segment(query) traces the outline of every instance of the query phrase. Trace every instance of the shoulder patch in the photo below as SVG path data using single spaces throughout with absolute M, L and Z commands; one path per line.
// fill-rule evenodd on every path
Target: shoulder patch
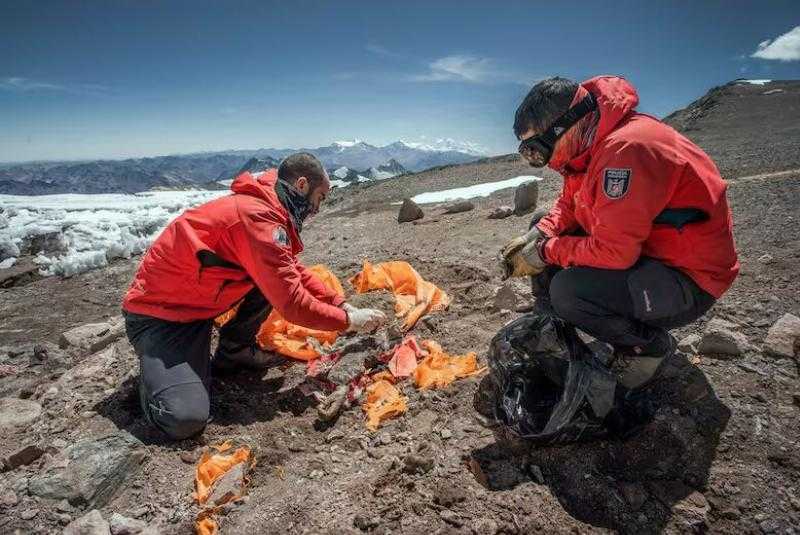
M 603 183 L 604 194 L 611 199 L 619 199 L 625 196 L 628 192 L 632 173 L 631 169 L 613 168 L 607 168 L 604 170 Z
M 284 228 L 279 226 L 274 229 L 272 235 L 273 240 L 277 245 L 285 247 L 289 247 L 289 240 L 287 232 Z

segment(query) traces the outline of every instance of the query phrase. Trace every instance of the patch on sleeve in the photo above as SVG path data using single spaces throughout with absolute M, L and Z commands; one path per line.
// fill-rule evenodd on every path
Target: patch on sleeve
M 619 199 L 625 196 L 629 189 L 630 182 L 632 173 L 631 169 L 611 168 L 606 168 L 604 171 L 603 186 L 606 196 L 612 199 Z
M 273 231 L 272 236 L 273 240 L 277 245 L 285 247 L 289 247 L 289 240 L 288 235 L 286 231 L 283 227 L 276 227 Z

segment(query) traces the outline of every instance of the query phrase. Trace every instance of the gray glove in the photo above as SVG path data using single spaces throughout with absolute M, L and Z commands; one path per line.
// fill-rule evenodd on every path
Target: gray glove
M 535 226 L 527 233 L 513 239 L 506 244 L 502 250 L 501 256 L 505 261 L 509 261 L 512 255 L 527 245 L 535 242 L 542 237 L 541 231 Z
M 360 332 L 358 333 L 372 332 L 382 325 L 387 321 L 386 315 L 381 311 L 376 309 L 362 308 L 357 308 L 347 303 L 341 306 L 347 313 L 349 325 L 345 332 Z

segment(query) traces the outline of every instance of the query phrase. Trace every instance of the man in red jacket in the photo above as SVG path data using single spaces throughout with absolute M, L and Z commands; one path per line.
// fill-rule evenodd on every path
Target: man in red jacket
M 502 252 L 509 275 L 531 275 L 539 309 L 548 310 L 613 347 L 620 385 L 631 389 L 640 388 L 653 381 L 665 359 L 672 355 L 677 344 L 667 330 L 685 325 L 702 316 L 731 285 L 739 270 L 732 232 L 732 220 L 726 197 L 726 185 L 713 162 L 699 147 L 659 120 L 635 111 L 639 96 L 629 82 L 619 77 L 602 76 L 578 84 L 562 78 L 551 78 L 534 86 L 516 112 L 514 131 L 520 142 L 519 152 L 534 167 L 548 166 L 565 176 L 562 194 L 548 213 L 533 222 L 529 232 L 509 242 Z
M 174 439 L 187 438 L 203 430 L 209 417 L 210 349 L 213 319 L 239 303 L 235 317 L 219 330 L 219 344 L 212 362 L 215 369 L 246 366 L 263 367 L 275 357 L 256 346 L 254 337 L 273 306 L 292 323 L 315 329 L 331 331 L 371 331 L 387 319 L 379 310 L 354 308 L 329 289 L 298 261 L 297 256 L 304 248 L 299 236 L 305 219 L 316 213 L 332 187 L 322 164 L 312 154 L 300 153 L 288 156 L 277 169 L 255 174 L 241 173 L 230 186 L 234 193 L 188 210 L 169 224 L 145 254 L 122 304 L 128 337 L 140 360 L 140 401 L 148 421 Z

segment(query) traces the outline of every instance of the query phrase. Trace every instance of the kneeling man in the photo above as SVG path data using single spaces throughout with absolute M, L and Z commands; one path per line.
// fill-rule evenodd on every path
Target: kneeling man
M 387 320 L 381 311 L 353 307 L 327 288 L 297 260 L 297 256 L 304 248 L 299 236 L 305 219 L 316 213 L 332 187 L 328 176 L 320 162 L 310 153 L 296 153 L 286 158 L 279 167 L 255 176 L 244 172 L 231 185 L 232 194 L 188 210 L 169 224 L 145 254 L 122 304 L 128 337 L 140 360 L 140 401 L 148 421 L 174 439 L 184 439 L 204 430 L 209 416 L 210 352 L 213 319 L 238 303 L 236 315 L 219 330 L 219 344 L 213 359 L 214 367 L 263 366 L 275 356 L 262 351 L 255 343 L 256 332 L 273 307 L 292 323 L 319 330 L 336 331 L 370 331 Z

